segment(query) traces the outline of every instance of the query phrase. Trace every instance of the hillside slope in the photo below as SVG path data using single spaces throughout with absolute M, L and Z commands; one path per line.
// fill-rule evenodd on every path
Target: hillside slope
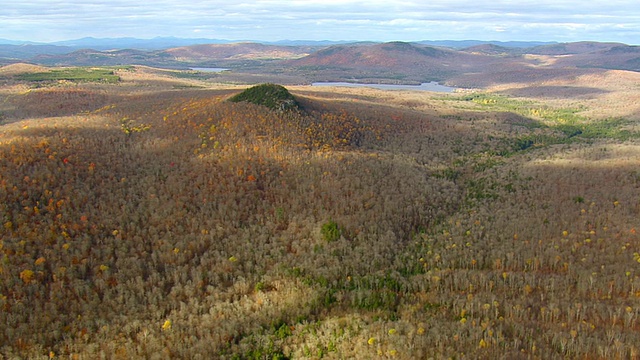
M 264 45 L 256 43 L 234 43 L 232 44 L 207 44 L 167 49 L 161 53 L 173 56 L 177 61 L 197 62 L 217 60 L 280 60 L 300 58 L 308 55 L 311 50 L 309 47 Z
M 640 95 L 636 79 L 620 71 L 548 85 L 557 87 L 602 86 L 591 101 L 569 97 L 552 100 L 480 92 L 460 94 L 295 87 L 287 88 L 306 112 L 275 111 L 253 103 L 227 101 L 246 89 L 238 86 L 205 85 L 135 67 L 124 72 L 118 84 L 70 82 L 35 83 L 2 78 L 0 97 L 0 353 L 5 358 L 153 358 L 288 359 L 455 358 L 469 359 L 570 358 L 635 358 L 640 351 L 637 334 L 640 326 L 640 237 L 637 220 L 640 215 L 640 130 L 637 107 L 628 101 Z
M 365 82 L 391 82 L 395 81 L 412 82 L 426 82 L 432 80 L 443 80 L 455 74 L 462 72 L 474 72 L 496 60 L 492 57 L 461 52 L 449 49 L 424 46 L 400 42 L 393 42 L 384 44 L 364 45 L 357 44 L 335 46 L 318 51 L 304 58 L 287 62 L 287 65 L 302 72 L 308 72 L 309 76 L 346 79 L 350 77 Z
M 316 52 L 306 57 L 285 63 L 294 70 L 317 81 L 353 80 L 363 82 L 395 82 L 416 83 L 436 80 L 464 87 L 486 87 L 497 83 L 543 81 L 560 76 L 565 77 L 585 75 L 589 73 L 600 73 L 604 69 L 615 69 L 640 71 L 640 52 L 637 47 L 613 43 L 599 43 L 589 42 L 547 45 L 527 49 L 506 48 L 493 45 L 486 45 L 458 50 L 429 47 L 415 44 L 397 42 L 382 44 L 359 44 L 334 46 Z

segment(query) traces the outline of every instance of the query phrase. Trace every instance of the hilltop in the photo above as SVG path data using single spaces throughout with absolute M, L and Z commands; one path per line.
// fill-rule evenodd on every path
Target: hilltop
M 281 111 L 302 110 L 295 98 L 285 87 L 275 84 L 260 84 L 247 89 L 242 92 L 231 97 L 228 100 L 232 102 L 247 102 L 264 106 L 272 110 Z

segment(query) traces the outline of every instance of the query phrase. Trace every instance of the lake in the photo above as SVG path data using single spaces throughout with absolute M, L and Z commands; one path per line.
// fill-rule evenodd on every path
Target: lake
M 337 82 L 314 82 L 311 86 L 333 86 L 356 87 L 367 87 L 385 90 L 417 90 L 439 92 L 445 92 L 449 93 L 454 92 L 457 88 L 442 85 L 436 82 L 423 83 L 420 85 L 404 85 L 382 84 L 369 84 L 359 83 Z
M 200 67 L 195 67 L 190 69 L 193 70 L 203 72 L 220 72 L 230 70 L 226 68 L 218 68 Z

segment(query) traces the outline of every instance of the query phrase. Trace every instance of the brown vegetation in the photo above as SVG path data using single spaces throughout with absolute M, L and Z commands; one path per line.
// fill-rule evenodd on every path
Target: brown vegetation
M 235 43 L 231 44 L 210 44 L 189 46 L 169 49 L 164 52 L 173 56 L 178 60 L 184 59 L 188 62 L 196 62 L 216 60 L 216 61 L 235 60 L 279 60 L 300 58 L 308 55 L 311 50 L 309 47 L 280 46 L 266 45 L 255 43 Z
M 640 48 L 623 44 L 586 42 L 549 45 L 525 49 L 517 49 L 486 45 L 460 50 L 432 47 L 399 42 L 381 44 L 358 44 L 334 46 L 317 51 L 303 58 L 286 62 L 295 70 L 288 70 L 318 81 L 339 81 L 344 80 L 375 83 L 416 83 L 432 81 L 438 81 L 461 87 L 487 87 L 496 84 L 518 82 L 525 84 L 538 81 L 552 80 L 561 77 L 579 76 L 610 69 L 630 70 L 635 71 L 640 70 Z
M 636 131 L 622 132 L 594 106 L 608 103 L 614 116 L 626 116 L 622 106 L 613 103 L 614 86 L 592 94 L 577 114 L 566 110 L 584 99 L 525 99 L 485 94 L 451 94 L 301 87 L 288 88 L 307 113 L 277 112 L 252 104 L 225 101 L 240 89 L 181 79 L 139 68 L 123 73 L 120 84 L 49 84 L 39 88 L 7 79 L 0 93 L 0 336 L 0 355 L 9 358 L 400 358 L 639 358 L 640 242 L 637 219 L 640 214 L 640 146 Z M 629 118 L 624 126 L 637 130 L 637 118 Z

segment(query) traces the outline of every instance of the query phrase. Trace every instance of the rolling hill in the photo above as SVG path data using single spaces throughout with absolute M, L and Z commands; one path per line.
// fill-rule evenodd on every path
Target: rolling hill
M 269 61 L 300 58 L 307 55 L 315 49 L 307 46 L 287 46 L 265 45 L 257 43 L 235 43 L 233 44 L 207 44 L 177 47 L 164 50 L 150 51 L 132 49 L 110 50 L 102 50 L 85 49 L 61 53 L 40 54 L 30 59 L 33 63 L 48 65 L 84 66 L 140 64 L 163 67 L 185 67 L 210 64 L 241 65 L 247 62 L 264 61 Z
M 399 67 L 419 66 L 428 62 L 441 62 L 446 58 L 457 53 L 451 50 L 439 49 L 432 47 L 420 47 L 401 42 L 392 42 L 390 43 L 367 45 L 356 44 L 347 46 L 334 46 L 320 50 L 308 56 L 291 63 L 292 65 L 297 66 L 319 65 L 357 67 L 367 68 L 384 67 L 390 68 Z
M 306 46 L 287 46 L 267 45 L 256 43 L 235 43 L 231 44 L 207 44 L 181 47 L 168 49 L 161 53 L 170 55 L 176 60 L 188 62 L 204 62 L 214 60 L 232 61 L 235 60 L 279 60 L 294 59 L 303 57 L 316 50 Z
M 616 43 L 581 42 L 539 45 L 527 48 L 504 44 L 482 43 L 465 48 L 438 47 L 415 43 L 398 42 L 378 43 L 369 42 L 331 45 L 277 45 L 245 42 L 226 44 L 199 44 L 152 51 L 131 49 L 101 50 L 84 49 L 72 51 L 67 47 L 43 47 L 39 45 L 0 45 L 0 57 L 4 57 L 3 64 L 26 59 L 31 63 L 52 66 L 83 66 L 135 64 L 169 68 L 222 67 L 233 69 L 233 73 L 245 80 L 247 74 L 275 76 L 287 75 L 306 82 L 327 81 L 353 81 L 369 83 L 391 83 L 418 84 L 422 82 L 437 81 L 464 87 L 485 87 L 497 83 L 531 81 L 543 81 L 563 76 L 578 76 L 590 73 L 598 73 L 605 69 L 640 71 L 640 47 Z
M 62 54 L 43 54 L 33 57 L 31 61 L 38 64 L 53 66 L 107 66 L 137 64 L 147 64 L 155 66 L 176 66 L 176 61 L 170 57 L 158 52 L 148 52 L 140 50 L 125 49 L 121 50 L 102 51 L 89 49 L 84 49 Z
M 518 48 L 508 47 L 492 44 L 483 44 L 479 45 L 474 45 L 460 50 L 462 51 L 476 54 L 491 55 L 503 55 L 501 56 L 510 55 L 521 55 L 524 50 Z
M 324 80 L 353 79 L 364 82 L 400 82 L 417 83 L 435 80 L 442 81 L 460 72 L 475 71 L 479 70 L 478 66 L 486 66 L 490 63 L 496 61 L 493 57 L 468 53 L 445 48 L 439 48 L 400 42 L 392 42 L 380 44 L 358 44 L 346 46 L 334 46 L 320 50 L 304 58 L 287 62 L 287 65 L 316 79 Z
M 67 54 L 72 52 L 76 49 L 64 46 L 46 45 L 22 44 L 0 44 L 0 59 L 5 59 L 9 61 L 23 60 L 30 59 L 36 56 L 45 54 L 54 55 L 58 55 Z
M 547 45 L 526 49 L 484 44 L 462 49 L 439 48 L 410 43 L 393 42 L 382 44 L 358 44 L 335 46 L 320 50 L 304 58 L 286 62 L 287 66 L 295 70 L 300 74 L 318 81 L 330 81 L 345 80 L 350 81 L 392 83 L 396 82 L 413 83 L 432 81 L 439 81 L 463 87 L 485 87 L 496 83 L 542 81 L 566 76 L 568 77 L 600 72 L 604 69 L 614 69 L 640 71 L 640 48 L 616 43 L 601 43 L 587 42 Z
M 539 46 L 527 50 L 527 52 L 531 54 L 544 55 L 571 55 L 580 54 L 597 53 L 603 51 L 609 50 L 612 48 L 621 46 L 626 44 L 616 43 L 590 42 L 585 41 L 583 42 L 563 43 Z
M 595 47 L 594 51 L 578 53 L 572 55 L 560 57 L 556 66 L 573 66 L 581 68 L 596 68 L 621 70 L 640 71 L 640 47 L 621 44 L 611 44 L 610 46 Z

